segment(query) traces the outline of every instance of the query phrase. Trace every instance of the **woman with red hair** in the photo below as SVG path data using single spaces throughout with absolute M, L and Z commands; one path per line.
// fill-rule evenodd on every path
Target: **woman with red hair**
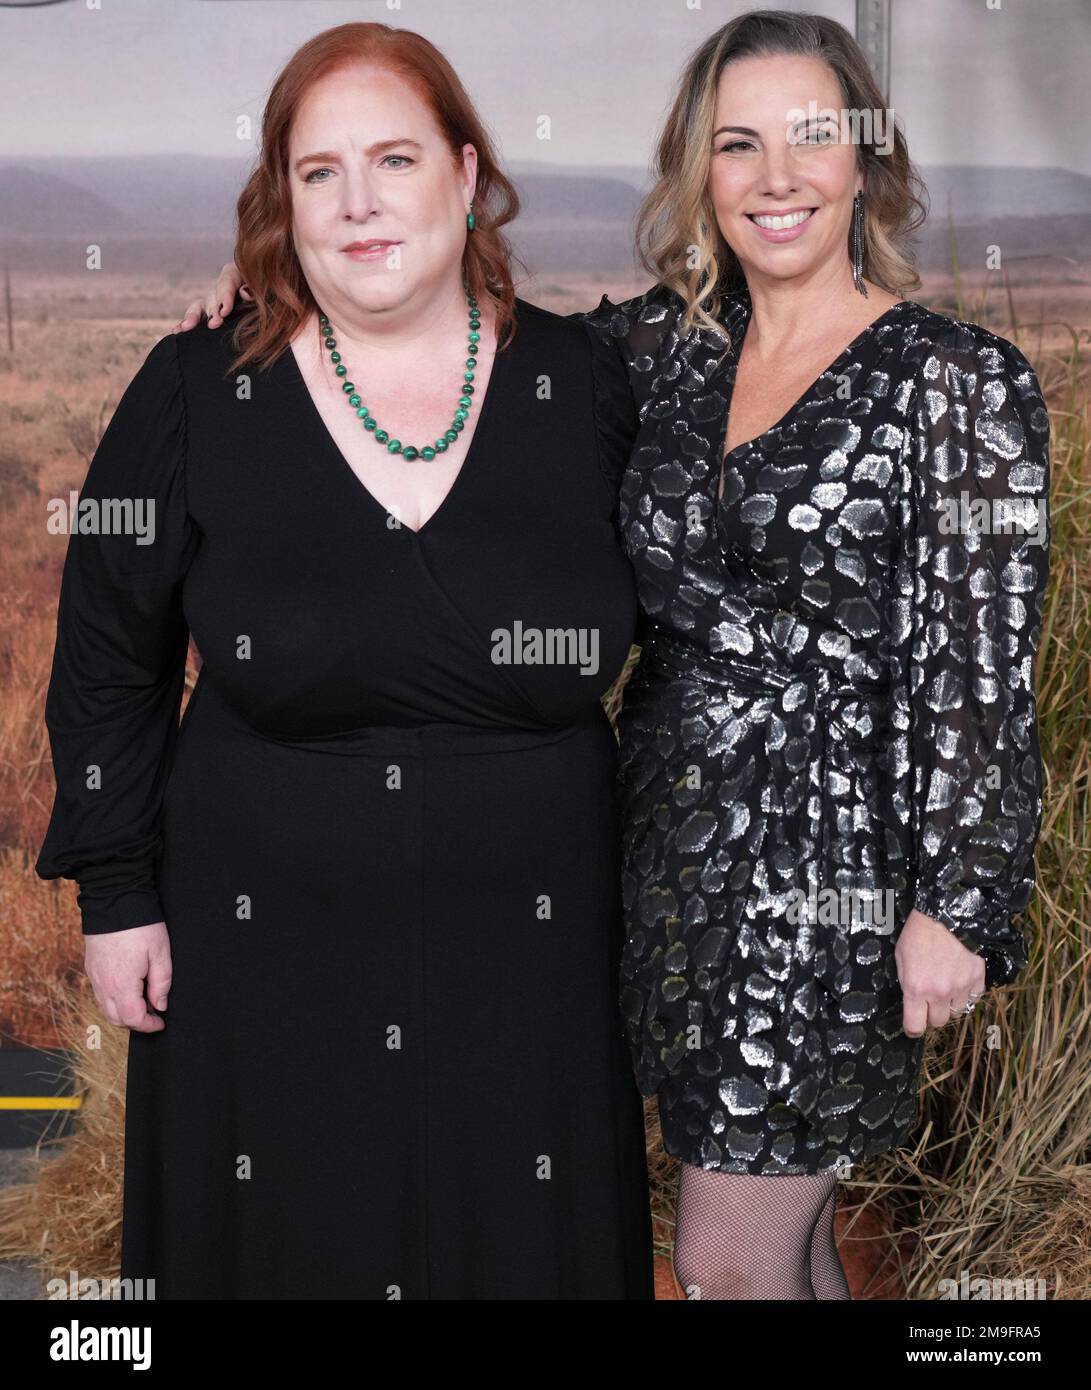
M 626 440 L 606 423 L 607 353 L 585 327 L 516 299 L 502 228 L 518 204 L 456 74 L 423 37 L 373 24 L 344 24 L 305 43 L 278 77 L 264 114 L 262 158 L 240 199 L 237 256 L 254 304 L 206 334 L 164 336 L 129 385 L 92 461 L 81 496 L 81 515 L 139 499 L 152 521 L 147 537 L 95 526 L 70 538 L 46 708 L 58 790 L 37 873 L 78 879 L 88 973 L 108 1019 L 129 1028 L 122 1279 L 152 1281 L 159 1298 L 651 1299 L 651 1245 L 641 1103 L 630 1072 L 615 996 L 622 936 L 612 730 L 600 701 L 627 657 L 636 620 L 633 579 L 612 523 Z M 200 676 L 178 727 L 189 633 L 201 652 Z

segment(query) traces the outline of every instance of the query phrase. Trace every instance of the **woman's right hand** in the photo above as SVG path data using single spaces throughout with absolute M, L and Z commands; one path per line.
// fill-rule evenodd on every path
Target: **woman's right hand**
M 156 1009 L 165 1009 L 171 982 L 171 955 L 167 926 L 163 921 L 120 931 L 85 935 L 85 968 L 92 985 L 96 1000 L 111 1023 L 144 1032 L 161 1031 L 166 1021 L 148 1008 L 148 1001 Z M 147 982 L 147 999 L 143 996 L 145 978 Z
M 226 263 L 206 298 L 194 300 L 172 332 L 185 331 L 195 327 L 203 315 L 207 315 L 209 328 L 218 327 L 233 307 L 237 292 L 242 300 L 252 301 L 252 295 L 242 282 L 240 272 L 234 262 Z

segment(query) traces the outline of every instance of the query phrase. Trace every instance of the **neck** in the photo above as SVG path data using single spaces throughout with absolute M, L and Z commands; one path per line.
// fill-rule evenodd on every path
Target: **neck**
M 466 295 L 459 276 L 431 293 L 387 309 L 367 310 L 343 294 L 330 294 L 321 307 L 329 318 L 338 343 L 357 355 L 380 351 L 388 357 L 415 353 L 428 339 L 444 341 L 451 336 L 465 335 L 468 312 Z M 299 331 L 316 340 L 317 314 L 311 314 Z
M 746 335 L 751 355 L 768 360 L 783 353 L 788 345 L 797 350 L 808 341 L 822 342 L 841 328 L 871 319 L 877 308 L 875 287 L 867 283 L 870 297 L 866 300 L 856 289 L 848 260 L 822 268 L 805 279 L 796 278 L 785 280 L 768 277 L 746 277 L 753 308 Z

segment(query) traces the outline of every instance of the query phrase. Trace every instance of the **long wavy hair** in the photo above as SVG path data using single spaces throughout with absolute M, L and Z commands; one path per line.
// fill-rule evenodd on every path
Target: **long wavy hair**
M 492 141 L 452 66 L 436 47 L 418 33 L 378 23 L 356 22 L 333 27 L 316 35 L 294 53 L 276 79 L 263 112 L 260 157 L 238 200 L 234 261 L 253 296 L 252 311 L 240 316 L 232 342 L 239 354 L 229 366 L 230 373 L 251 360 L 264 367 L 281 354 L 316 305 L 295 252 L 292 233 L 292 201 L 288 170 L 288 145 L 293 121 L 305 95 L 322 78 L 351 64 L 370 63 L 403 77 L 429 106 L 457 161 L 464 143 L 473 144 L 478 158 L 474 205 L 475 229 L 467 235 L 462 264 L 463 277 L 480 303 L 490 301 L 496 318 L 498 347 L 507 346 L 515 332 L 515 296 L 512 270 L 513 252 L 501 229 L 519 213 L 517 191 L 501 170 Z
M 884 111 L 890 133 L 891 152 L 882 153 L 873 127 L 868 138 L 856 142 L 857 166 L 864 175 L 862 274 L 896 295 L 921 286 L 912 258 L 911 235 L 927 216 L 925 188 L 909 156 L 903 131 L 892 120 L 860 46 L 843 26 L 823 16 L 760 9 L 739 16 L 711 35 L 687 62 L 658 143 L 654 167 L 655 183 L 639 208 L 636 221 L 637 253 L 644 268 L 681 297 L 687 307 L 679 329 L 684 333 L 698 327 L 724 334 L 718 319 L 722 296 L 746 285 L 739 263 L 720 231 L 707 187 L 718 81 L 727 64 L 748 56 L 800 55 L 822 59 L 832 70 L 840 85 L 844 107 L 851 111 Z M 852 255 L 852 226 L 846 249 Z

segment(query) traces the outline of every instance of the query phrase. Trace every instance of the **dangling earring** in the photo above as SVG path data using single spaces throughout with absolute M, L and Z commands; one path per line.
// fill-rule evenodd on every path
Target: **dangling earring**
M 864 230 L 863 213 L 863 194 L 861 190 L 854 196 L 853 213 L 853 277 L 856 288 L 864 297 L 868 297 L 868 292 L 863 280 L 862 270 Z
M 467 217 L 467 224 L 468 230 L 472 232 L 475 227 L 475 218 L 473 210 L 473 203 L 471 202 Z

